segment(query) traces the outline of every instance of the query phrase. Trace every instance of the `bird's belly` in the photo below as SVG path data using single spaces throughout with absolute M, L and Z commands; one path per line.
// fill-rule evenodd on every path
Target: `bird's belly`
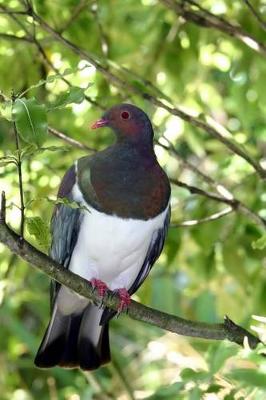
M 163 226 L 165 217 L 167 210 L 156 217 L 147 221 L 130 219 L 123 219 L 113 215 L 107 215 L 96 210 L 90 207 L 90 212 L 84 211 L 84 213 L 76 246 L 73 252 L 70 264 L 70 269 L 74 272 L 89 280 L 93 278 L 100 279 L 107 283 L 112 290 L 119 287 L 126 287 L 128 290 L 134 281 L 142 265 L 146 255 L 154 232 Z

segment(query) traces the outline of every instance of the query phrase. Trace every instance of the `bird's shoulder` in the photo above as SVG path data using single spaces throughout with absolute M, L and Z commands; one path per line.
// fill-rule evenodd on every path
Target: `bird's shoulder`
M 168 177 L 157 161 L 154 153 L 146 155 L 139 154 L 138 150 L 133 148 L 125 150 L 115 146 L 111 147 L 92 156 L 87 156 L 79 159 L 76 165 L 76 178 L 79 188 L 86 202 L 98 210 L 111 215 L 116 215 L 123 218 L 129 218 L 146 220 L 154 217 L 162 212 L 166 207 L 169 201 L 170 191 L 170 187 Z

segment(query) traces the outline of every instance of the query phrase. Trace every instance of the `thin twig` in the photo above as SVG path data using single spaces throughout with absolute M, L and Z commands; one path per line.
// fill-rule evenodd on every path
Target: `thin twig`
M 26 11 L 15 11 L 14 9 L 14 11 L 10 9 L 6 9 L 5 6 L 1 5 L 2 11 L 0 11 L 0 15 L 2 14 L 13 15 L 11 16 L 16 15 L 22 15 L 27 16 L 28 14 L 28 12 Z
M 102 400 L 114 400 L 114 397 L 106 393 L 106 390 L 103 384 L 102 380 L 98 379 L 96 374 L 95 373 L 95 372 L 81 370 L 82 374 L 84 375 L 87 380 L 90 387 L 94 389 L 92 390 L 96 393 L 94 394 L 99 395 L 99 397 L 97 396 L 97 399 Z
M 185 221 L 177 223 L 173 222 L 170 226 L 171 228 L 188 227 L 189 227 L 212 221 L 217 220 L 233 212 L 235 210 L 231 207 L 228 207 L 224 209 L 207 217 L 199 219 Z
M 104 31 L 102 24 L 99 17 L 98 8 L 99 8 L 97 0 L 94 0 L 94 1 L 91 7 L 91 13 L 93 14 L 95 21 L 96 22 L 99 34 L 100 35 L 101 49 L 103 56 L 107 59 L 109 55 L 109 49 L 108 38 L 105 32 Z
M 1 195 L 1 199 L 0 216 L 0 224 L 4 224 L 6 221 L 6 200 L 5 193 L 6 192 L 2 191 Z
M 17 154 L 17 167 L 19 183 L 20 203 L 20 211 L 21 215 L 20 228 L 20 238 L 22 239 L 24 236 L 25 215 L 24 194 L 23 187 L 22 166 L 21 153 L 19 137 L 17 129 L 16 124 L 17 123 L 13 122 L 13 126 L 15 139 Z M 12 106 L 15 100 L 15 96 L 13 94 L 12 97 Z
M 26 36 L 19 37 L 19 36 L 14 35 L 10 34 L 0 33 L 0 37 L 7 40 L 14 40 L 23 42 L 27 42 L 32 43 L 32 42 L 31 38 L 30 38 Z
M 238 201 L 235 199 L 229 199 L 215 194 L 204 190 L 195 186 L 186 183 L 178 180 L 174 178 L 170 178 L 170 182 L 175 185 L 184 188 L 190 192 L 191 194 L 195 194 L 210 198 L 211 199 L 215 201 L 225 203 L 231 206 L 232 208 L 236 209 L 238 206 Z
M 150 308 L 132 300 L 128 310 L 128 315 L 132 318 L 180 335 L 203 338 L 205 339 L 222 340 L 227 339 L 242 346 L 246 336 L 250 347 L 255 348 L 261 341 L 248 331 L 232 322 L 228 317 L 225 317 L 224 323 L 214 324 L 192 321 L 188 320 Z M 117 310 L 119 306 L 119 297 L 110 291 L 104 300 L 98 293 L 94 291 L 93 286 L 86 280 L 75 274 L 54 261 L 46 255 L 36 249 L 25 240 L 21 241 L 19 236 L 5 224 L 1 222 L 0 227 L 0 241 L 8 247 L 10 251 L 16 254 L 42 271 L 51 278 L 57 281 L 80 295 L 85 297 L 97 304 L 102 304 L 106 307 Z
M 71 12 L 71 16 L 68 21 L 65 22 L 63 26 L 57 30 L 61 33 L 59 34 L 61 34 L 68 29 L 79 16 L 82 12 L 84 9 L 90 5 L 91 1 L 81 0 L 75 7 Z
M 266 23 L 262 18 L 258 12 L 256 10 L 252 4 L 251 4 L 249 0 L 243 0 L 243 1 L 247 6 L 262 28 L 264 30 L 266 30 Z
M 48 132 L 52 134 L 54 136 L 64 141 L 72 146 L 77 147 L 77 148 L 91 152 L 96 152 L 97 150 L 86 145 L 68 136 L 61 132 L 50 126 L 48 128 Z
M 115 358 L 116 357 L 112 356 L 111 364 L 111 368 L 113 369 L 116 374 L 116 375 L 121 383 L 121 384 L 125 390 L 126 393 L 129 399 L 130 400 L 136 400 L 134 394 L 134 393 L 128 378 L 121 367 L 120 366 L 118 362 Z
M 218 182 L 215 181 L 211 176 L 206 174 L 203 172 L 197 167 L 189 161 L 185 159 L 180 155 L 171 141 L 164 136 L 161 137 L 167 142 L 169 146 L 164 145 L 161 141 L 156 141 L 156 144 L 161 147 L 174 156 L 183 167 L 191 171 L 197 175 L 201 178 L 208 184 L 212 187 L 221 195 L 226 198 L 232 199 L 233 198 L 233 194 L 223 185 Z

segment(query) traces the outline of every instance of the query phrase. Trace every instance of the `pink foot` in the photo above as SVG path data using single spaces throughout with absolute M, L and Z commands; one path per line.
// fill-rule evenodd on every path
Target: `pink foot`
M 126 310 L 130 304 L 131 300 L 130 296 L 128 292 L 125 288 L 121 288 L 117 290 L 117 292 L 119 296 L 120 300 L 118 310 L 119 313 Z
M 94 278 L 90 280 L 90 282 L 94 289 L 97 289 L 98 294 L 103 298 L 108 289 L 108 287 L 103 281 Z

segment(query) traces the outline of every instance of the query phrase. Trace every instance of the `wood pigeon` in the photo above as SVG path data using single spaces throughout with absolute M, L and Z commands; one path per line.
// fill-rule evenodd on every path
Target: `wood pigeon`
M 52 241 L 50 256 L 70 270 L 91 282 L 100 295 L 104 296 L 107 288 L 118 293 L 120 300 L 120 312 L 129 305 L 130 297 L 142 284 L 162 250 L 168 228 L 170 217 L 170 185 L 167 176 L 157 161 L 153 146 L 153 128 L 147 115 L 139 108 L 130 104 L 121 104 L 111 108 L 97 121 L 92 125 L 93 129 L 107 126 L 113 130 L 116 136 L 116 142 L 108 148 L 93 155 L 79 158 L 66 173 L 59 188 L 58 197 L 79 203 L 81 208 L 72 208 L 64 204 L 56 204 L 51 223 Z M 35 365 L 42 368 L 48 368 L 58 365 L 64 367 L 78 367 L 84 370 L 93 370 L 110 360 L 108 322 L 117 312 L 93 304 L 87 299 L 73 292 L 60 284 L 53 282 L 51 289 L 51 318 L 35 359 Z

